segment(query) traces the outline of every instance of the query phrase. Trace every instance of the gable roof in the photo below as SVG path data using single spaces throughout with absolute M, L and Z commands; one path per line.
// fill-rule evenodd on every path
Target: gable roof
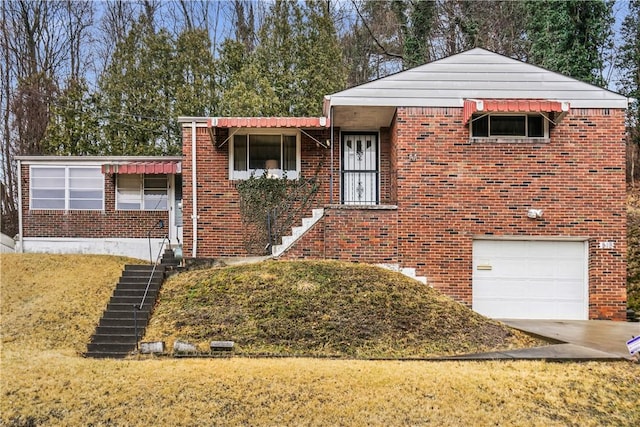
M 451 56 L 330 95 L 325 103 L 325 114 L 329 113 L 328 106 L 420 107 L 462 107 L 464 99 L 515 98 L 540 99 L 569 102 L 571 108 L 628 108 L 628 98 L 614 92 L 526 63 L 480 48 L 474 49 Z

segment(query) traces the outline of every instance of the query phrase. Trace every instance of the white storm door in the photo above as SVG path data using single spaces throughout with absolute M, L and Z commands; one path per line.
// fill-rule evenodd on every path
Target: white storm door
M 373 205 L 378 204 L 379 199 L 378 188 L 379 174 L 378 163 L 378 141 L 377 134 L 373 133 L 343 133 L 342 138 L 342 154 L 341 165 L 342 187 L 342 204 L 369 205 Z

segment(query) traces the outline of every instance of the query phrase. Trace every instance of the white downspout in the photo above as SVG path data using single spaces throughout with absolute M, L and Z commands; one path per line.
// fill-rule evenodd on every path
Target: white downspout
M 197 175 L 196 171 L 197 167 L 196 151 L 196 122 L 192 121 L 191 137 L 192 163 L 192 234 L 193 238 L 192 247 L 192 257 L 197 258 L 197 239 L 198 235 L 197 230 L 198 225 L 197 194 Z
M 329 203 L 333 205 L 333 199 L 334 177 L 334 123 L 333 110 L 333 106 L 330 106 L 329 109 L 330 131 L 330 199 Z
M 18 190 L 18 217 L 19 225 L 18 234 L 17 250 L 16 252 L 23 253 L 23 224 L 22 201 L 22 191 L 21 168 L 21 160 L 17 160 L 17 168 Z

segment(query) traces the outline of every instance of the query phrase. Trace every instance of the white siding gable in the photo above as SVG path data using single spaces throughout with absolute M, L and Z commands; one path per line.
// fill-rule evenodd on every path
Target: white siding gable
M 611 91 L 529 64 L 516 60 L 479 48 L 471 50 L 420 66 L 331 95 L 330 106 L 379 106 L 398 107 L 403 106 L 462 107 L 464 98 L 524 98 L 569 101 L 571 108 L 627 108 L 627 98 Z

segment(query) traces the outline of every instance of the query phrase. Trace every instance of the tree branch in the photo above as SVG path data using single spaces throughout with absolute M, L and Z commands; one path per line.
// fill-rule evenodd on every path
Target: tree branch
M 351 0 L 355 10 L 363 23 L 363 24 L 374 41 L 377 46 L 382 50 L 383 54 L 394 58 L 403 59 L 403 55 L 392 53 L 387 51 L 377 39 L 370 28 L 367 24 L 364 18 L 359 10 L 355 0 Z

